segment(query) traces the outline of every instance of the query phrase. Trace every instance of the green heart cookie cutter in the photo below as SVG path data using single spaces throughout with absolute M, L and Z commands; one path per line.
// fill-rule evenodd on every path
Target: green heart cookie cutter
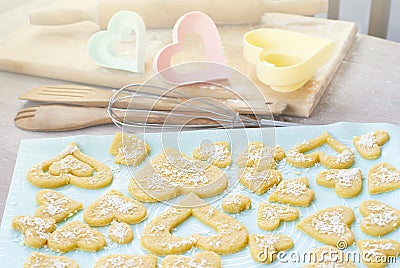
M 146 35 L 146 29 L 145 24 L 141 16 L 134 12 L 122 11 L 117 13 L 111 18 L 106 31 L 100 31 L 94 34 L 88 41 L 88 51 L 90 56 L 97 64 L 108 68 L 125 70 L 137 73 L 144 73 L 145 69 L 145 57 Z M 136 40 L 135 55 L 131 56 L 131 50 L 129 46 L 134 42 L 131 40 L 133 31 L 135 32 Z M 129 48 L 123 48 L 125 51 L 120 52 L 118 47 L 124 45 Z

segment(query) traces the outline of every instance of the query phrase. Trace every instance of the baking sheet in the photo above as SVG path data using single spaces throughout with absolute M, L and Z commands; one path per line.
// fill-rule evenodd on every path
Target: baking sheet
M 230 140 L 232 146 L 234 159 L 237 154 L 244 150 L 248 141 L 263 141 L 269 144 L 280 144 L 286 151 L 297 144 L 328 131 L 338 140 L 355 150 L 352 144 L 352 137 L 379 129 L 387 130 L 392 138 L 383 147 L 382 156 L 376 160 L 370 161 L 362 159 L 356 152 L 356 161 L 354 165 L 362 170 L 364 177 L 363 192 L 355 198 L 344 199 L 337 196 L 332 188 L 323 187 L 316 184 L 315 177 L 324 167 L 314 167 L 307 169 L 298 169 L 281 162 L 278 166 L 285 180 L 305 175 L 309 178 L 310 188 L 316 192 L 316 198 L 308 208 L 300 208 L 300 219 L 325 207 L 344 205 L 355 209 L 356 219 L 352 226 L 356 239 L 372 238 L 361 232 L 359 228 L 362 217 L 358 211 L 358 206 L 363 200 L 376 199 L 400 209 L 400 190 L 377 195 L 368 195 L 366 175 L 369 169 L 374 164 L 385 161 L 399 168 L 400 164 L 400 127 L 388 124 L 372 124 L 339 123 L 331 125 L 278 128 L 274 132 L 270 129 L 208 130 L 189 132 L 163 134 L 157 133 L 147 133 L 142 136 L 152 148 L 151 157 L 157 155 L 164 146 L 176 146 L 188 155 L 199 143 L 205 140 L 221 141 Z M 12 217 L 19 215 L 32 215 L 36 209 L 35 195 L 41 189 L 31 186 L 24 177 L 31 166 L 52 157 L 60 152 L 72 141 L 76 141 L 84 153 L 106 163 L 113 169 L 114 181 L 109 187 L 97 190 L 86 190 L 71 186 L 59 187 L 57 191 L 68 197 L 81 201 L 85 207 L 96 200 L 101 195 L 114 188 L 128 195 L 127 187 L 132 174 L 137 168 L 130 170 L 123 166 L 115 165 L 112 156 L 108 154 L 108 148 L 114 136 L 107 136 L 79 136 L 49 139 L 22 140 L 20 147 L 0 231 L 0 257 L 2 261 L 2 267 L 21 267 L 30 253 L 35 250 L 23 245 L 23 236 L 18 232 L 11 229 Z M 267 200 L 268 192 L 260 196 L 249 192 L 236 182 L 236 173 L 237 169 L 234 165 L 226 169 L 230 182 L 229 189 L 216 198 L 207 199 L 220 210 L 221 198 L 229 193 L 242 193 L 252 198 L 252 209 L 233 216 L 246 225 L 250 234 L 282 233 L 291 237 L 295 243 L 295 247 L 289 251 L 286 259 L 287 263 L 274 262 L 268 267 L 301 267 L 303 263 L 298 261 L 296 256 L 314 247 L 323 245 L 295 228 L 296 221 L 282 223 L 278 229 L 272 232 L 262 231 L 256 224 L 257 209 L 259 204 Z M 154 204 L 146 204 L 148 211 L 148 220 L 132 226 L 135 236 L 133 242 L 127 245 L 120 245 L 110 242 L 107 235 L 108 227 L 97 228 L 105 235 L 108 242 L 106 248 L 96 253 L 90 253 L 79 251 L 70 252 L 64 255 L 75 259 L 81 267 L 93 267 L 96 260 L 102 256 L 113 253 L 146 254 L 145 250 L 140 245 L 141 230 L 148 221 L 167 209 L 168 205 L 158 203 Z M 240 252 L 222 257 L 223 267 L 264 267 L 251 258 L 248 246 Z M 196 232 L 206 235 L 215 232 L 192 217 L 178 227 L 174 234 L 179 235 L 188 235 Z M 394 239 L 400 237 L 400 229 L 383 237 Z M 67 221 L 76 220 L 83 220 L 83 209 Z M 36 251 L 55 255 L 59 254 L 43 248 Z M 192 248 L 186 255 L 194 255 L 198 250 Z M 357 250 L 355 244 L 346 250 L 353 252 Z M 399 267 L 400 258 L 397 258 L 397 263 L 387 267 Z M 332 150 L 323 145 L 322 150 L 328 152 Z M 182 196 L 170 201 L 177 202 Z M 158 259 L 160 266 L 162 258 Z M 362 263 L 357 266 L 363 267 Z

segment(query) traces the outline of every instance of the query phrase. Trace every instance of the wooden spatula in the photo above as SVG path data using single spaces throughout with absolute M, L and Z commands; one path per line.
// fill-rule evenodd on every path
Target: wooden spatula
M 69 104 L 92 107 L 107 107 L 111 97 L 114 93 L 113 91 L 86 86 L 76 85 L 48 85 L 32 89 L 19 96 L 19 99 L 26 100 L 49 103 Z M 265 104 L 260 105 L 260 102 L 249 101 L 245 102 L 237 99 L 232 98 L 237 96 L 233 95 L 224 97 L 229 97 L 231 98 L 221 100 L 224 104 L 229 106 L 236 111 L 244 114 L 248 114 L 254 111 L 260 114 L 268 113 L 277 114 L 281 114 L 286 108 L 287 104 L 280 102 L 274 100 L 268 103 L 270 111 L 266 110 Z M 181 103 L 188 99 L 179 98 L 164 97 L 157 101 L 157 105 L 154 107 L 154 99 L 145 98 L 135 96 L 135 109 L 145 109 L 170 110 L 176 108 L 176 103 Z M 130 104 L 130 100 L 129 98 L 124 101 L 118 102 L 118 108 L 127 108 Z M 212 96 L 214 98 L 221 98 L 220 94 L 216 91 Z M 123 97 L 123 95 L 119 95 L 119 97 Z M 171 98 L 174 102 L 170 102 Z M 251 109 L 248 108 L 250 104 Z M 201 92 L 201 90 L 196 91 Z

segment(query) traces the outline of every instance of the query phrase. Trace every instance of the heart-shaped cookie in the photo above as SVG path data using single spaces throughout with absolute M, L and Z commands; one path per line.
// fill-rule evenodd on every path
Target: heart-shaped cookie
M 39 206 L 35 212 L 35 217 L 48 218 L 53 218 L 56 222 L 60 222 L 67 218 L 72 216 L 82 208 L 82 203 L 73 200 L 68 198 L 57 192 L 52 190 L 47 189 L 39 191 L 36 195 L 36 201 Z
M 312 251 L 307 251 L 308 256 L 309 256 L 308 260 L 310 263 L 301 267 L 304 268 L 355 268 L 357 267 L 351 259 L 348 254 L 340 250 L 335 247 L 329 246 L 325 246 L 321 247 L 318 247 L 311 250 Z
M 88 206 L 87 207 L 84 212 L 84 218 L 85 222 L 92 226 L 103 226 L 108 225 L 114 220 L 131 224 L 139 223 L 146 217 L 147 213 L 146 209 L 143 205 L 132 198 L 126 196 L 119 192 L 115 190 L 111 190 L 111 191 L 102 196 L 93 203 Z
M 211 144 L 203 144 L 198 147 L 195 148 L 193 152 L 193 158 L 205 161 L 209 160 L 212 161 L 212 164 L 220 168 L 224 168 L 232 164 L 232 160 L 229 142 L 223 141 L 221 142 L 215 142 Z
M 114 222 L 109 229 L 108 234 L 110 239 L 114 242 L 120 244 L 125 244 L 130 243 L 133 239 L 134 234 L 129 224 L 122 222 Z
M 396 263 L 396 259 L 400 252 L 400 243 L 395 240 L 387 239 L 380 239 L 376 240 L 358 240 L 357 245 L 361 253 L 362 260 L 364 264 L 368 267 L 375 268 L 386 267 L 390 263 Z
M 211 206 L 194 194 L 189 194 L 177 204 L 166 211 L 162 213 L 152 220 L 144 227 L 141 239 L 142 246 L 153 254 L 160 255 L 180 254 L 190 250 L 193 246 L 206 251 L 212 251 L 218 254 L 231 254 L 239 251 L 245 247 L 247 243 L 248 235 L 246 227 L 237 220 L 218 210 Z M 171 230 L 179 225 L 191 216 L 193 216 L 206 225 L 215 230 L 216 234 L 211 236 L 203 236 L 196 234 L 186 237 L 171 234 Z
M 61 252 L 67 252 L 75 250 L 79 250 L 91 252 L 95 252 L 105 247 L 106 241 L 102 233 L 90 227 L 86 224 L 84 224 L 78 221 L 74 221 L 68 223 L 54 231 L 50 236 L 47 244 L 50 249 L 54 251 Z
M 327 187 L 334 188 L 336 194 L 341 197 L 347 198 L 351 198 L 357 196 L 361 192 L 362 188 L 362 174 L 361 170 L 357 168 L 351 169 L 337 169 L 325 170 L 321 172 L 317 175 L 316 180 L 317 184 Z
M 96 261 L 94 268 L 112 268 L 121 267 L 132 268 L 130 267 L 139 268 L 157 268 L 157 257 L 153 255 L 144 255 L 122 254 L 111 254 L 102 257 Z
M 79 266 L 77 262 L 70 258 L 68 258 L 64 256 L 56 256 L 48 255 L 37 252 L 32 252 L 28 258 L 25 262 L 23 268 L 47 267 L 45 268 L 49 267 L 60 268 L 58 267 L 67 268 L 79 268 Z
M 162 268 L 171 268 L 175 267 L 186 268 L 194 267 L 215 268 L 221 268 L 221 259 L 219 255 L 213 252 L 208 251 L 204 251 L 196 254 L 192 257 L 177 255 L 170 255 L 165 257 L 162 262 Z
M 270 231 L 274 230 L 279 227 L 281 221 L 292 221 L 297 219 L 299 215 L 299 209 L 284 205 L 279 205 L 267 203 L 263 203 L 259 205 L 258 210 L 257 219 L 257 223 L 260 228 L 264 230 Z
M 353 139 L 353 143 L 359 154 L 364 158 L 369 160 L 373 160 L 378 158 L 381 154 L 381 146 L 382 146 L 388 141 L 390 137 L 387 131 L 382 130 L 379 130 L 372 132 L 359 136 L 355 136 Z
M 202 161 L 190 158 L 179 151 L 171 148 L 167 148 L 152 160 L 150 164 L 144 166 L 135 176 L 132 180 L 129 186 L 129 192 L 137 199 L 144 202 L 156 202 L 166 200 L 175 197 L 180 194 L 194 193 L 202 198 L 214 196 L 222 192 L 226 189 L 228 182 L 226 174 L 220 169 L 213 165 L 210 165 Z
M 249 142 L 247 146 L 246 151 L 239 154 L 236 161 L 237 165 L 242 168 L 247 167 L 253 167 L 258 171 L 262 171 L 268 169 L 272 169 L 276 168 L 276 161 L 279 161 L 283 159 L 285 155 L 284 149 L 280 146 L 268 146 L 261 142 Z
M 296 167 L 305 168 L 310 167 L 314 165 L 318 162 L 322 165 L 328 168 L 333 169 L 344 169 L 348 168 L 352 166 L 354 162 L 354 154 L 344 145 L 338 141 L 333 138 L 329 133 L 325 132 L 323 134 L 308 141 L 302 143 L 289 150 L 286 158 L 286 162 Z M 319 151 L 314 151 L 310 153 L 306 154 L 308 152 L 316 149 L 325 144 L 326 144 L 340 155 L 335 156 L 331 156 L 323 152 Z
M 297 178 L 290 180 L 286 180 L 279 183 L 275 190 L 269 195 L 268 200 L 271 202 L 277 202 L 290 205 L 306 207 L 309 206 L 314 199 L 315 195 L 315 192 L 309 188 L 308 180 L 305 176 L 301 178 Z
M 332 207 L 321 210 L 301 220 L 296 226 L 300 230 L 317 240 L 325 244 L 337 247 L 340 244 L 344 242 L 348 247 L 354 243 L 354 235 L 350 228 L 355 219 L 354 211 L 348 207 L 342 206 Z
M 27 173 L 27 180 L 34 186 L 42 188 L 55 188 L 63 186 L 69 183 L 81 188 L 90 189 L 98 189 L 107 186 L 112 182 L 113 176 L 111 169 L 107 165 L 88 156 L 82 153 L 75 142 L 72 142 L 60 153 L 53 158 L 33 166 Z
M 250 209 L 251 205 L 251 199 L 248 197 L 244 195 L 240 194 L 232 194 L 234 195 L 229 195 L 223 199 L 222 203 L 221 204 L 221 208 L 226 212 L 232 214 L 239 213 L 245 210 L 246 210 Z
M 150 146 L 136 136 L 119 132 L 120 133 L 116 133 L 113 141 L 109 149 L 109 153 L 115 157 L 114 163 L 118 164 L 138 166 L 147 156 L 150 152 Z
M 364 218 L 361 223 L 361 230 L 365 233 L 371 236 L 382 236 L 387 234 L 393 231 L 399 227 L 400 223 L 400 211 L 384 203 L 374 200 L 369 200 L 361 202 L 359 209 L 361 214 Z
M 368 174 L 368 190 L 370 194 L 376 194 L 383 193 L 395 190 L 400 188 L 400 172 L 393 165 L 386 163 L 380 163 L 371 167 Z
M 28 246 L 34 248 L 40 248 L 46 245 L 48 241 L 50 235 L 56 228 L 55 220 L 51 218 L 45 219 L 47 218 L 42 218 L 30 216 L 18 216 L 13 218 L 12 223 L 12 228 L 19 231 L 24 234 L 25 238 L 24 239 L 24 243 Z
M 124 70 L 139 73 L 144 73 L 145 69 L 145 59 L 146 31 L 145 24 L 140 15 L 134 12 L 126 11 L 120 11 L 112 17 L 108 25 L 107 31 L 101 31 L 96 33 L 89 39 L 88 46 L 88 52 L 90 57 L 98 64 L 105 67 Z M 132 35 L 133 31 L 136 36 L 136 46 L 134 56 L 131 46 L 133 44 Z M 125 44 L 125 47 L 118 48 L 118 45 L 122 45 Z
M 279 184 L 282 180 L 282 175 L 279 170 L 270 169 L 266 169 L 262 171 L 257 171 L 257 169 L 252 167 L 245 168 L 239 169 L 238 174 L 239 181 L 244 187 L 253 192 L 259 195 L 261 195 L 273 187 Z
M 261 263 L 270 263 L 274 261 L 276 257 L 278 252 L 288 250 L 292 248 L 294 244 L 291 238 L 285 235 L 275 234 L 269 235 L 253 234 L 249 234 L 249 244 L 250 252 L 254 260 Z
M 221 40 L 216 26 L 213 20 L 207 15 L 198 11 L 192 11 L 179 18 L 173 29 L 173 43 L 165 47 L 155 56 L 153 66 L 155 73 L 158 73 L 167 81 L 174 84 L 183 84 L 216 80 L 225 79 L 229 78 L 229 67 L 226 67 L 226 61 Z M 201 40 L 204 50 L 205 56 L 209 64 L 205 63 L 199 64 L 199 68 L 197 68 L 188 73 L 182 74 L 182 70 L 175 70 L 175 68 L 171 68 L 172 59 L 174 55 L 183 49 L 183 42 L 185 35 L 196 34 Z

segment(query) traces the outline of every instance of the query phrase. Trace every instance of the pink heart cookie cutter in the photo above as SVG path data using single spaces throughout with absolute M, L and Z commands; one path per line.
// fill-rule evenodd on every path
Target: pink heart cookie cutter
M 186 14 L 178 19 L 173 29 L 173 42 L 162 49 L 156 56 L 153 63 L 153 68 L 156 73 L 160 74 L 163 79 L 172 84 L 187 84 L 199 82 L 228 79 L 230 76 L 229 67 L 226 66 L 227 64 L 218 30 L 213 20 L 206 14 L 198 11 L 194 11 Z M 182 72 L 182 64 L 179 72 L 171 66 L 173 56 L 183 49 L 183 39 L 190 34 L 197 34 L 203 45 L 205 56 L 208 61 L 199 62 L 198 68 L 193 68 L 194 64 L 190 64 L 191 68 L 186 68 L 185 72 Z

